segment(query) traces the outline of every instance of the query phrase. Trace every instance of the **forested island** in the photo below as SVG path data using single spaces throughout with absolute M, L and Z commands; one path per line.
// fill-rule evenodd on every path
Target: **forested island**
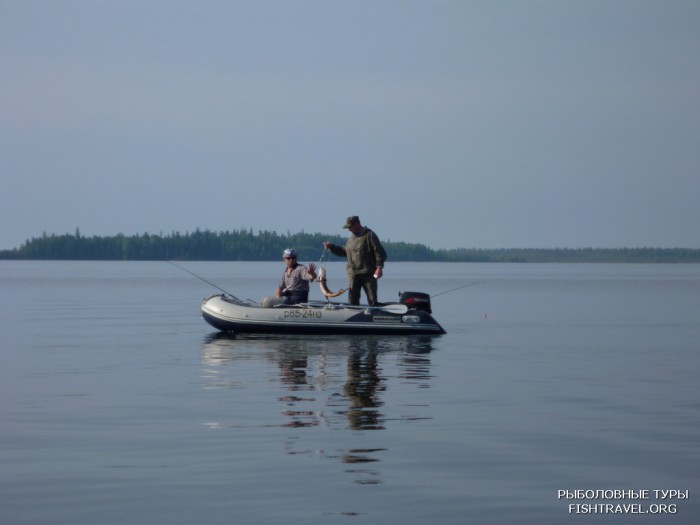
M 284 249 L 292 246 L 299 252 L 301 261 L 317 261 L 323 252 L 322 243 L 327 240 L 344 246 L 346 240 L 343 236 L 318 233 L 279 233 L 267 231 L 254 232 L 250 229 L 217 232 L 197 229 L 193 232 L 162 234 L 147 234 L 84 237 L 77 228 L 74 234 L 47 234 L 28 240 L 18 248 L 0 251 L 0 259 L 11 260 L 132 260 L 269 261 L 279 260 Z M 383 240 L 390 261 L 439 262 L 507 262 L 512 263 L 541 262 L 700 263 L 700 249 L 680 248 L 609 248 L 501 249 L 479 249 L 473 248 L 435 249 L 419 244 Z

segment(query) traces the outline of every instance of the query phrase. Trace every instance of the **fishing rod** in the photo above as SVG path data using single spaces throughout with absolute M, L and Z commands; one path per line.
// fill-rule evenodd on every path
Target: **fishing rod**
M 178 268 L 195 277 L 208 284 L 221 291 L 238 301 L 241 301 L 229 292 L 204 278 L 185 268 L 171 261 L 164 261 Z
M 462 289 L 466 287 L 468 287 L 484 283 L 486 281 L 480 281 L 476 282 L 473 282 L 462 285 L 448 290 L 446 290 L 437 294 L 431 295 L 432 298 L 445 294 Z

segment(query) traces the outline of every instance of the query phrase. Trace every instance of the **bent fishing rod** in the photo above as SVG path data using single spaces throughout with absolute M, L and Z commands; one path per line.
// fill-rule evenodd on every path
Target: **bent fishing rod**
M 197 278 L 215 288 L 223 292 L 234 299 L 240 301 L 236 296 L 224 289 L 202 277 L 187 269 L 171 261 L 165 261 L 165 262 L 174 266 Z

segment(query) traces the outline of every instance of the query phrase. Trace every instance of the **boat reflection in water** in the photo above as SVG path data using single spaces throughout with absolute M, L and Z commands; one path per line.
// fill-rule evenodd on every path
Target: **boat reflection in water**
M 265 396 L 259 403 L 255 423 L 236 424 L 210 423 L 215 428 L 284 427 L 296 429 L 316 428 L 312 435 L 294 433 L 286 437 L 284 447 L 286 454 L 312 454 L 339 460 L 348 465 L 346 472 L 354 474 L 356 483 L 369 484 L 381 482 L 379 472 L 365 467 L 380 461 L 384 446 L 366 446 L 367 431 L 385 430 L 391 422 L 404 423 L 430 418 L 415 414 L 416 406 L 386 406 L 384 397 L 388 389 L 427 388 L 431 385 L 430 356 L 433 340 L 432 336 L 316 336 L 312 338 L 301 336 L 239 335 L 216 333 L 206 338 L 202 349 L 203 387 L 211 389 L 249 389 L 250 393 L 244 397 Z M 308 437 L 315 446 L 303 446 Z M 324 434 L 328 430 L 345 432 Z

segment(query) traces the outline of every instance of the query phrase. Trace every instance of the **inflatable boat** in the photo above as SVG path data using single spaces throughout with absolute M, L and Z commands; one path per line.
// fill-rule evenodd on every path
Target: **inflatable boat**
M 445 334 L 444 330 L 431 314 L 430 295 L 419 292 L 402 292 L 398 303 L 387 303 L 375 306 L 361 305 L 353 305 L 329 301 L 264 307 L 250 300 L 243 301 L 227 293 L 213 295 L 204 299 L 201 308 L 203 318 L 214 327 L 224 332 L 247 333 L 340 334 L 377 334 L 384 335 L 429 334 Z

